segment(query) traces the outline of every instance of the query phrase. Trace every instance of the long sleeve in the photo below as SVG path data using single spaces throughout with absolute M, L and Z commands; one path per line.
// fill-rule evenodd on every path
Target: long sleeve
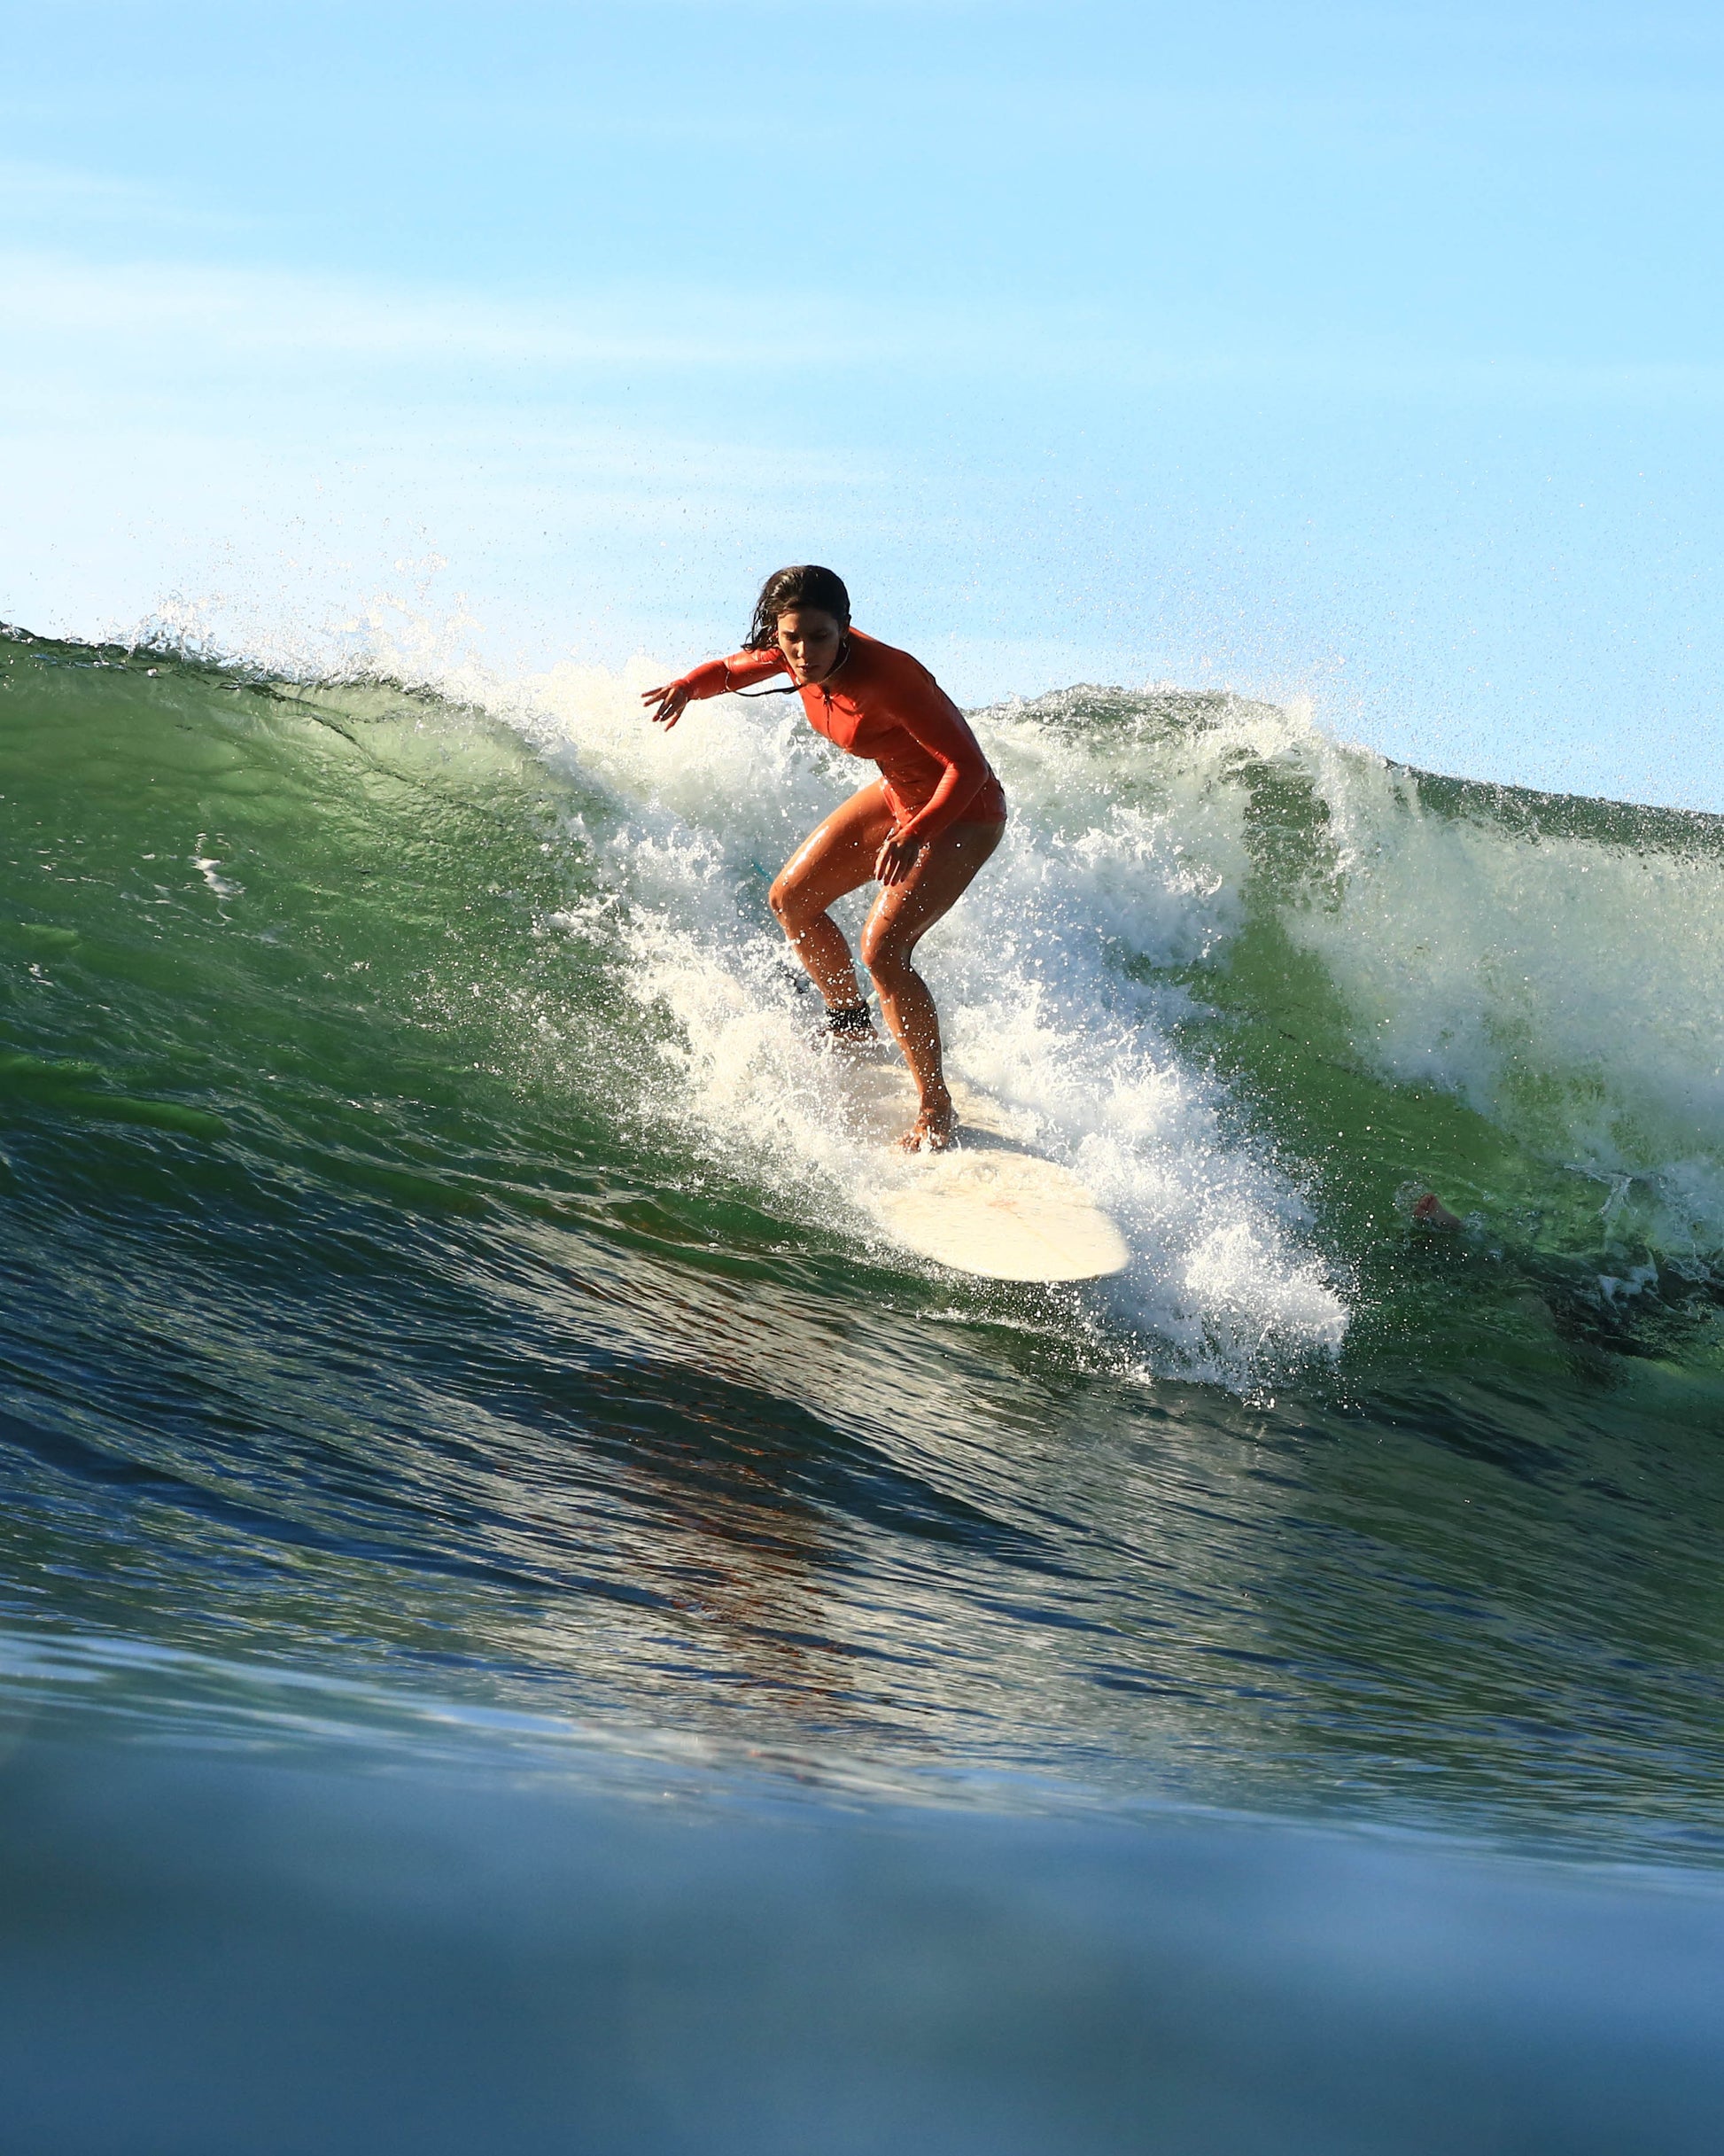
M 687 689 L 692 700 L 703 700 L 763 681 L 778 673 L 788 670 L 781 650 L 746 650 L 724 658 L 707 661 L 680 678 L 679 685 Z
M 961 818 L 992 774 L 985 757 L 963 715 L 931 677 L 923 673 L 912 693 L 895 698 L 894 715 L 920 746 L 946 767 L 930 798 L 897 834 L 901 838 L 932 839 Z

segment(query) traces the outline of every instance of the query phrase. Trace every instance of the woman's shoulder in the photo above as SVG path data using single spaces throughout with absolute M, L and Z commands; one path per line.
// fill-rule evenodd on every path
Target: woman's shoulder
M 849 632 L 851 644 L 868 675 L 882 682 L 935 685 L 933 674 L 914 656 L 852 627 Z

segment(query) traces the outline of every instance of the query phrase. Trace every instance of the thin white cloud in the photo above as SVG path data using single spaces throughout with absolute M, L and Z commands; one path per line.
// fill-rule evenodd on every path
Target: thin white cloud
M 49 228 L 64 237 L 67 226 L 84 239 L 94 230 L 109 230 L 131 236 L 142 231 L 154 234 L 231 233 L 251 228 L 252 220 L 192 200 L 172 189 L 134 177 L 36 161 L 0 158 L 0 217 L 15 235 L 22 228 Z
M 905 300 L 884 320 L 780 295 L 769 310 L 720 292 L 664 287 L 551 300 L 379 283 L 268 266 L 239 267 L 176 261 L 100 262 L 64 251 L 0 251 L 0 375 L 19 420 L 83 393 L 120 401 L 166 398 L 194 406 L 218 385 L 242 394 L 295 393 L 423 397 L 429 387 L 482 412 L 509 378 L 580 377 L 585 388 L 625 385 L 635 374 L 693 381 L 703 374 L 774 376 L 791 370 L 869 371 L 876 381 L 960 380 L 975 398 L 1030 384 L 1125 393 L 1206 392 L 1472 402 L 1712 404 L 1724 399 L 1724 365 L 1653 359 L 1628 362 L 1433 352 L 1355 339 L 1336 348 L 1254 322 L 1163 318 L 1147 333 L 1104 304 L 1054 315 L 1022 307 Z
M 357 362 L 467 362 L 504 368 L 641 364 L 684 369 L 819 363 L 889 354 L 905 340 L 896 334 L 859 348 L 849 328 L 813 326 L 804 318 L 795 329 L 713 294 L 664 292 L 566 303 L 513 300 L 454 289 L 395 288 L 275 268 L 237 268 L 175 261 L 98 263 L 63 253 L 17 250 L 0 253 L 0 307 L 10 318 L 12 338 L 117 339 L 132 362 L 164 346 L 192 342 L 204 358 L 296 362 L 308 356 Z

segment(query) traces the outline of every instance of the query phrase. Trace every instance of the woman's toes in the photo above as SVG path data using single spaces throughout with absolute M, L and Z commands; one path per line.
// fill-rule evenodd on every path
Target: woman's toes
M 911 1128 L 898 1141 L 905 1149 L 935 1151 L 945 1149 L 951 1144 L 954 1118 L 951 1108 L 941 1110 L 922 1110 Z

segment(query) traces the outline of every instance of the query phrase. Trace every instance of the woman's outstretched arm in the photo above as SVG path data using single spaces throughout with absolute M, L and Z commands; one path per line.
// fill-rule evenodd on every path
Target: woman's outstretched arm
M 750 685 L 787 669 L 787 662 L 781 651 L 774 648 L 766 650 L 746 650 L 725 658 L 708 661 L 670 683 L 642 691 L 642 702 L 649 706 L 653 722 L 672 728 L 689 702 L 708 698 Z

